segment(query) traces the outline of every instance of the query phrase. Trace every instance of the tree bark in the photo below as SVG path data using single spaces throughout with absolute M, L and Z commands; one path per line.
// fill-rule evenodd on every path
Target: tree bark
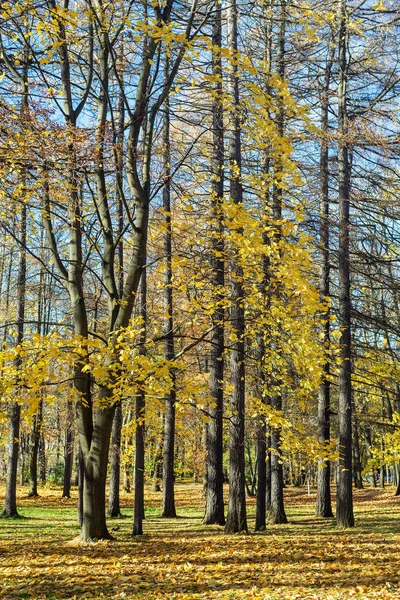
M 109 492 L 108 513 L 110 517 L 117 517 L 121 516 L 120 503 L 120 468 L 121 446 L 122 411 L 121 402 L 116 402 L 115 411 L 113 421 L 111 439 L 112 439 L 111 452 L 110 479 Z
M 2 517 L 18 517 L 16 497 L 18 458 L 20 446 L 20 428 L 21 412 L 19 402 L 14 402 L 11 407 L 10 414 L 10 440 L 6 484 L 5 502 L 2 513 Z M 24 198 L 22 202 L 20 217 L 18 278 L 17 291 L 17 345 L 22 344 L 24 337 L 25 311 L 26 301 L 26 264 L 27 222 L 27 205 Z M 27 43 L 24 48 L 24 60 L 21 74 L 15 73 L 21 86 L 21 119 L 29 119 L 28 78 L 29 62 L 28 55 L 29 51 Z M 22 358 L 17 355 L 15 365 L 18 371 L 22 364 Z M 21 174 L 21 180 L 24 188 L 27 174 L 24 168 Z M 22 477 L 24 476 L 23 469 L 21 468 Z
M 342 527 L 354 527 L 352 485 L 352 397 L 351 374 L 351 312 L 350 279 L 349 232 L 350 218 L 350 169 L 348 149 L 347 95 L 346 90 L 348 65 L 347 58 L 347 11 L 346 0 L 340 1 L 339 54 L 338 118 L 339 147 L 338 152 L 339 200 L 339 323 L 341 328 L 340 349 L 339 384 L 338 425 L 339 465 L 337 487 L 336 510 L 337 526 Z
M 244 341 L 245 325 L 243 299 L 243 268 L 240 261 L 239 249 L 233 246 L 230 273 L 231 300 L 230 317 L 233 339 L 230 358 L 232 390 L 230 401 L 229 447 L 230 451 L 229 466 L 229 489 L 228 512 L 225 528 L 225 533 L 232 533 L 247 531 L 245 484 L 244 430 L 245 418 L 245 386 Z M 243 190 L 241 180 L 241 141 L 240 102 L 237 64 L 233 62 L 229 65 L 228 74 L 228 91 L 232 104 L 232 109 L 229 140 L 230 194 L 233 204 L 243 206 Z M 237 9 L 236 0 L 232 0 L 227 9 L 228 45 L 233 57 L 238 51 Z M 237 233 L 243 236 L 243 230 L 238 228 Z
M 169 97 L 167 96 L 164 105 L 163 159 L 164 167 L 163 206 L 165 218 L 164 251 L 165 258 L 164 305 L 164 328 L 165 346 L 164 355 L 166 361 L 173 361 L 175 357 L 174 342 L 173 293 L 172 280 L 172 235 L 171 212 L 171 171 L 170 132 L 170 118 Z M 162 491 L 162 517 L 176 517 L 174 493 L 174 483 L 175 473 L 174 469 L 175 449 L 175 411 L 176 395 L 175 370 L 170 367 L 170 373 L 171 385 L 165 399 L 165 410 Z M 169 62 L 168 57 L 165 62 L 165 78 L 168 79 L 169 69 Z
M 39 452 L 40 438 L 43 415 L 43 400 L 39 399 L 38 406 L 34 417 L 31 438 L 32 445 L 31 448 L 30 465 L 29 474 L 30 489 L 28 495 L 30 497 L 38 497 L 38 491 L 37 487 L 38 483 L 38 456 Z
M 281 451 L 281 432 L 277 427 L 271 427 L 271 505 L 269 513 L 270 523 L 279 524 L 288 523 L 284 508 L 283 486 L 284 487 Z M 282 200 L 283 190 L 280 183 L 282 176 L 283 165 L 281 157 L 277 154 L 275 158 L 273 194 L 273 205 L 272 210 L 275 229 L 274 240 L 279 244 L 281 237 L 280 224 L 282 217 Z M 286 26 L 286 0 L 280 0 L 279 19 L 277 63 L 277 73 L 283 82 L 285 78 L 285 48 Z M 284 109 L 283 100 L 278 94 L 277 129 L 280 137 L 284 136 Z M 271 406 L 277 411 L 282 411 L 282 396 L 280 391 L 271 397 Z M 278 371 L 274 378 L 274 387 L 281 386 L 281 377 Z M 278 355 L 282 354 L 279 346 L 275 344 L 275 349 Z M 279 283 L 275 294 L 280 295 Z
M 256 508 L 256 514 L 255 531 L 261 531 L 266 529 L 266 512 L 267 490 L 266 464 L 267 458 L 266 435 L 266 425 L 264 419 L 260 419 L 257 429 L 257 485 Z
M 222 43 L 221 18 L 221 6 L 218 0 L 215 3 L 215 13 L 212 26 L 213 62 L 213 74 L 217 80 L 214 86 L 212 130 L 213 134 L 212 177 L 212 217 L 215 224 L 215 229 L 212 241 L 212 255 L 211 260 L 213 293 L 216 308 L 212 315 L 213 330 L 211 335 L 210 364 L 210 399 L 209 412 L 211 418 L 206 431 L 207 450 L 206 469 L 206 507 L 203 523 L 225 525 L 223 490 L 224 477 L 223 472 L 223 391 L 224 369 L 224 310 L 222 305 L 224 298 L 224 273 L 225 269 L 224 254 L 224 230 L 222 205 L 224 193 L 224 178 L 223 174 L 224 160 L 224 130 L 222 96 L 222 63 L 219 49 Z
M 70 498 L 71 494 L 71 481 L 73 465 L 74 437 L 74 423 L 73 406 L 72 402 L 68 401 L 67 410 L 67 423 L 65 440 L 64 451 L 64 467 L 63 490 L 62 497 Z
M 136 395 L 135 415 L 136 419 L 135 440 L 135 483 L 134 512 L 133 535 L 143 535 L 144 506 L 144 483 L 145 461 L 145 447 L 144 443 L 145 423 L 145 394 L 143 389 L 139 389 Z M 139 352 L 142 356 L 146 354 L 146 335 L 147 313 L 146 302 L 147 304 L 147 276 L 146 269 L 144 269 L 142 275 L 140 287 L 141 287 L 140 296 L 140 312 L 142 319 L 142 328 L 139 341 Z
M 333 58 L 332 51 L 330 53 L 325 71 L 324 85 L 321 94 L 321 129 L 320 170 L 320 230 L 321 262 L 319 286 L 320 290 L 320 298 L 322 302 L 327 302 L 330 297 L 330 255 L 329 204 L 329 146 L 328 142 L 329 126 L 329 91 Z M 323 373 L 318 395 L 318 435 L 320 444 L 326 445 L 330 440 L 330 360 L 327 355 L 323 365 Z M 330 460 L 318 460 L 316 515 L 327 518 L 333 517 L 330 485 L 331 465 Z M 324 352 L 328 354 L 330 346 L 330 309 L 328 304 L 326 309 L 321 315 L 321 324 L 323 335 Z

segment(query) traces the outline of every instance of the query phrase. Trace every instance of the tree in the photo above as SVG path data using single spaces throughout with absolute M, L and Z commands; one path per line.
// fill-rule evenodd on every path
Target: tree
M 233 339 L 230 358 L 232 390 L 230 402 L 230 425 L 229 429 L 230 441 L 229 491 L 228 512 L 225 528 L 225 533 L 234 533 L 247 530 L 245 494 L 244 424 L 245 398 L 245 380 L 244 337 L 245 331 L 243 289 L 243 269 L 239 255 L 239 249 L 233 246 L 230 268 L 230 288 L 231 292 L 230 321 Z M 228 143 L 229 172 L 230 182 L 230 197 L 232 202 L 240 207 L 243 203 L 243 191 L 241 177 L 242 158 L 241 153 L 240 101 L 239 92 L 238 69 L 234 58 L 238 51 L 238 37 L 237 6 L 235 0 L 227 8 L 228 42 L 232 60 L 228 70 L 228 89 L 232 105 Z M 241 236 L 244 232 L 239 228 L 236 232 Z
M 338 527 L 350 527 L 354 526 L 352 491 L 352 399 L 351 376 L 351 313 L 350 280 L 349 232 L 350 198 L 350 174 L 349 151 L 347 137 L 348 133 L 347 116 L 347 49 L 348 37 L 346 0 L 341 0 L 340 7 L 340 22 L 338 40 L 339 79 L 338 92 L 338 173 L 339 195 L 339 320 L 341 329 L 340 346 L 339 387 L 339 421 L 338 426 L 339 466 L 337 488 L 336 516 Z
M 212 158 L 211 162 L 212 182 L 212 217 L 215 230 L 213 235 L 211 252 L 212 284 L 214 294 L 215 309 L 211 317 L 213 326 L 210 342 L 210 403 L 209 408 L 210 420 L 207 427 L 206 501 L 204 524 L 225 524 L 223 489 L 224 476 L 223 471 L 223 405 L 224 393 L 223 389 L 224 371 L 224 324 L 225 312 L 223 306 L 225 295 L 224 285 L 225 281 L 224 235 L 223 210 L 224 182 L 224 128 L 222 94 L 222 63 L 220 50 L 222 43 L 221 8 L 218 0 L 215 4 L 215 12 L 212 23 L 213 73 L 215 80 L 213 92 L 212 119 Z

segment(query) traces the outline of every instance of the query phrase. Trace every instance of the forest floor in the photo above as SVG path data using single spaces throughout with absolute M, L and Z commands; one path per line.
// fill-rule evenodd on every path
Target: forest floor
M 359 598 L 400 598 L 400 498 L 393 497 L 393 490 L 367 489 L 355 492 L 356 527 L 352 529 L 337 530 L 333 519 L 324 520 L 314 517 L 315 493 L 297 489 L 284 490 L 289 525 L 269 526 L 264 533 L 253 533 L 255 508 L 253 499 L 249 499 L 249 535 L 224 535 L 222 527 L 201 525 L 204 503 L 201 485 L 177 484 L 176 501 L 179 519 L 164 519 L 160 517 L 161 494 L 147 492 L 145 535 L 132 539 L 132 494 L 122 494 L 123 518 L 109 520 L 109 526 L 117 541 L 86 544 L 71 542 L 79 533 L 76 521 L 76 492 L 71 500 L 61 499 L 60 489 L 42 488 L 39 498 L 28 499 L 26 489 L 20 490 L 19 501 L 20 519 L 0 519 L 0 599 L 76 599 L 91 598 L 122 599 L 204 599 L 233 600 L 241 598 L 262 599 L 316 598 L 326 599 Z M 4 487 L 0 487 L 0 503 L 4 495 Z

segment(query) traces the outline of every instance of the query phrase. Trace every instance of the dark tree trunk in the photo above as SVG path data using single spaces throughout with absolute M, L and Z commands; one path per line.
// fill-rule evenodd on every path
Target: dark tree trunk
M 164 308 L 165 314 L 164 325 L 165 347 L 165 359 L 172 362 L 175 357 L 174 340 L 173 296 L 172 277 L 172 235 L 171 212 L 171 167 L 170 138 L 170 117 L 169 98 L 167 97 L 164 107 L 164 153 L 163 157 L 164 165 L 163 206 L 165 217 L 164 254 L 166 259 L 164 293 Z M 174 493 L 174 480 L 175 474 L 174 470 L 175 448 L 175 417 L 176 385 L 174 368 L 170 368 L 171 387 L 165 398 L 165 417 L 163 463 L 162 486 L 162 517 L 176 517 Z M 168 57 L 165 62 L 165 77 L 168 78 L 169 66 Z
M 270 440 L 267 436 L 268 427 L 264 416 L 260 414 L 257 430 L 257 493 L 255 530 L 264 530 L 266 526 L 266 515 L 271 506 L 271 487 Z M 271 92 L 270 83 L 272 52 L 272 0 L 264 4 L 265 57 L 265 92 L 268 96 Z M 263 404 L 268 404 L 269 400 L 266 395 L 265 356 L 266 347 L 265 332 L 261 331 L 258 335 L 258 388 L 257 393 L 258 397 Z M 270 283 L 270 261 L 267 252 L 262 258 L 262 266 L 263 276 L 261 281 L 260 292 L 263 304 L 263 308 L 267 314 L 270 310 L 270 295 L 268 291 Z M 263 217 L 267 226 L 270 222 L 270 185 L 266 187 Z M 270 149 L 266 147 L 263 171 L 267 182 L 270 175 Z M 265 227 L 263 235 L 263 244 L 267 247 L 271 244 Z
M 174 459 L 175 437 L 175 404 L 176 396 L 174 387 L 175 385 L 175 378 L 173 373 L 171 373 L 172 387 L 166 399 L 165 421 L 164 438 L 163 466 L 162 481 L 162 516 L 172 518 L 176 517 L 175 501 L 174 496 Z
M 215 229 L 212 241 L 212 283 L 215 296 L 216 309 L 212 315 L 213 331 L 211 336 L 210 363 L 210 401 L 209 410 L 211 418 L 207 428 L 206 437 L 207 442 L 206 481 L 206 507 L 203 523 L 225 525 L 223 490 L 223 390 L 224 368 L 224 311 L 222 304 L 224 297 L 224 269 L 223 210 L 222 206 L 224 191 L 224 179 L 223 175 L 224 157 L 224 131 L 222 97 L 222 69 L 220 52 L 215 50 L 213 60 L 213 74 L 217 79 L 214 90 L 213 111 L 213 148 L 212 165 L 213 187 L 213 218 L 215 222 Z M 213 48 L 221 48 L 221 6 L 218 0 L 215 4 L 215 13 L 213 21 Z
M 321 205 L 320 230 L 321 261 L 319 289 L 321 301 L 326 303 L 330 297 L 330 255 L 329 208 L 329 145 L 328 141 L 329 127 L 329 90 L 333 57 L 331 51 L 326 67 L 324 84 L 321 94 L 321 127 L 320 174 Z M 318 435 L 320 444 L 326 445 L 330 440 L 330 360 L 328 355 L 323 365 L 323 373 L 318 396 Z M 327 518 L 333 517 L 331 498 L 330 478 L 331 472 L 331 465 L 329 460 L 318 460 L 316 515 Z M 328 304 L 326 310 L 321 315 L 321 324 L 323 335 L 324 352 L 328 353 L 330 346 L 330 309 Z
M 394 496 L 400 496 L 400 472 L 399 465 L 395 463 L 394 468 L 396 470 L 397 480 L 396 487 L 395 491 Z
M 362 468 L 360 454 L 360 449 L 358 427 L 358 422 L 356 413 L 354 407 L 354 401 L 353 403 L 352 409 L 353 415 L 353 455 L 354 485 L 356 489 L 363 489 L 362 472 Z
M 10 412 L 10 445 L 7 468 L 6 489 L 5 499 L 2 514 L 3 517 L 18 517 L 16 495 L 17 481 L 18 459 L 18 455 L 20 432 L 20 407 L 18 403 L 13 403 Z
M 5 500 L 2 515 L 4 517 L 18 517 L 16 496 L 18 461 L 20 442 L 20 416 L 21 412 L 19 403 L 15 402 L 11 405 L 10 418 L 10 440 L 7 471 Z M 26 241 L 27 207 L 23 203 L 21 212 L 20 229 L 20 254 L 18 272 L 17 326 L 17 343 L 21 345 L 24 335 L 25 309 L 26 271 Z M 24 96 L 22 112 L 27 111 L 27 88 L 24 88 Z M 21 367 L 21 359 L 18 355 L 15 362 L 17 370 Z M 22 478 L 23 476 L 23 469 L 21 466 Z
M 231 264 L 231 300 L 230 317 L 232 332 L 235 340 L 232 344 L 230 366 L 231 364 L 231 379 L 233 388 L 230 403 L 230 413 L 229 441 L 230 445 L 228 513 L 225 528 L 225 533 L 232 533 L 247 531 L 245 484 L 244 432 L 245 422 L 245 377 L 244 354 L 244 337 L 245 327 L 243 297 L 243 269 L 240 262 L 239 249 L 233 246 Z M 229 142 L 230 194 L 233 202 L 240 207 L 243 203 L 243 192 L 241 180 L 241 139 L 240 102 L 238 80 L 238 69 L 236 64 L 230 64 L 228 74 L 228 91 L 233 107 L 232 112 Z M 237 11 L 236 0 L 232 0 L 227 8 L 228 44 L 231 51 L 235 56 L 238 50 Z M 237 229 L 236 234 L 243 235 L 243 229 Z
M 283 474 L 283 468 L 281 458 L 281 451 L 280 432 L 277 428 L 272 428 L 271 433 L 271 506 L 269 512 L 269 521 L 274 524 L 282 524 L 287 523 L 287 519 L 284 507 L 284 500 L 283 491 L 284 487 Z M 282 406 L 280 398 L 276 397 L 272 403 L 272 407 L 279 411 Z
M 165 415 L 161 414 L 160 417 L 160 431 L 156 443 L 154 454 L 154 465 L 152 475 L 153 480 L 152 487 L 153 492 L 160 492 L 161 490 L 160 483 L 162 479 L 163 454 L 164 438 L 164 430 L 165 426 L 164 423 Z
M 70 498 L 71 492 L 71 481 L 73 465 L 74 437 L 74 424 L 73 403 L 68 401 L 67 412 L 67 424 L 65 441 L 64 452 L 64 467 L 63 490 L 62 497 Z
M 31 445 L 30 470 L 30 486 L 29 497 L 38 497 L 38 492 L 37 488 L 38 482 L 38 460 L 40 440 L 42 420 L 43 416 L 43 400 L 39 400 L 33 423 L 31 438 L 32 447 Z
M 271 438 L 269 434 L 269 428 L 267 425 L 266 446 L 266 453 L 267 451 L 266 458 L 266 509 L 267 515 L 271 508 L 271 450 L 270 452 L 271 444 Z
M 277 428 L 271 427 L 271 505 L 269 513 L 269 518 L 270 522 L 276 524 L 283 523 L 287 523 L 287 519 L 284 508 L 284 502 L 283 489 L 284 485 L 283 476 L 283 469 L 281 453 L 281 431 Z M 280 184 L 283 168 L 281 157 L 277 154 L 275 159 L 274 172 L 273 201 L 273 218 L 275 225 L 275 239 L 278 244 L 281 237 L 280 224 L 282 217 L 282 198 L 283 190 Z M 277 57 L 277 73 L 283 81 L 285 78 L 285 47 L 286 25 L 286 0 L 281 0 L 279 14 L 278 46 Z M 277 131 L 282 138 L 284 134 L 284 108 L 283 99 L 278 95 Z M 280 391 L 271 398 L 271 407 L 277 411 L 282 411 L 282 397 Z M 279 372 L 274 376 L 274 388 L 281 384 Z M 279 357 L 281 351 L 278 344 L 275 349 Z M 279 281 L 276 293 L 279 297 Z
M 115 408 L 112 429 L 110 477 L 109 493 L 108 512 L 110 517 L 117 517 L 121 516 L 120 503 L 120 467 L 121 445 L 122 412 L 121 402 L 117 402 Z
M 339 321 L 341 329 L 340 348 L 339 385 L 338 424 L 339 466 L 337 486 L 336 518 L 338 527 L 354 527 L 352 484 L 352 399 L 351 376 L 351 320 L 349 236 L 350 190 L 350 167 L 347 140 L 348 128 L 346 102 L 347 64 L 347 13 L 346 0 L 341 0 L 340 7 L 341 16 L 339 34 L 339 76 L 338 99 L 338 127 L 339 131 L 338 164 L 339 188 Z
M 47 470 L 46 465 L 46 453 L 45 440 L 43 431 L 42 430 L 40 436 L 39 451 L 39 455 L 40 475 L 41 483 L 44 484 L 46 483 Z
M 97 410 L 96 418 L 91 441 L 90 450 L 86 455 L 83 451 L 84 473 L 83 498 L 83 519 L 81 535 L 81 540 L 108 539 L 113 539 L 108 531 L 106 523 L 105 507 L 106 499 L 106 483 L 109 445 L 113 418 L 114 407 Z
M 84 476 L 84 466 L 83 455 L 81 450 L 79 447 L 78 458 L 78 523 L 82 528 L 83 520 L 83 498 Z
M 125 116 L 124 93 L 123 86 L 121 88 L 118 99 L 117 118 L 117 124 L 115 136 L 116 198 L 118 210 L 118 234 L 119 238 L 117 251 L 118 261 L 118 288 L 119 296 L 123 297 L 124 277 L 124 247 L 123 242 L 124 220 L 123 191 L 123 167 L 124 145 Z M 108 513 L 110 517 L 121 517 L 120 500 L 121 458 L 121 432 L 123 423 L 122 406 L 121 402 L 117 402 L 114 415 L 112 430 L 109 498 L 108 507 Z M 123 71 L 123 48 L 122 48 L 117 67 L 120 80 L 122 84 L 124 76 Z
M 144 481 L 145 459 L 144 433 L 145 431 L 145 394 L 143 390 L 139 390 L 136 396 L 135 415 L 136 419 L 135 440 L 135 483 L 134 512 L 133 535 L 143 535 L 144 506 Z M 146 309 L 147 295 L 147 274 L 144 268 L 142 275 L 140 287 L 141 288 L 140 299 L 140 311 L 142 319 L 142 330 L 140 334 L 139 347 L 139 353 L 144 356 L 146 352 L 145 342 L 146 344 L 146 325 L 147 313 Z
M 266 427 L 265 422 L 262 418 L 258 424 L 257 435 L 257 487 L 256 510 L 256 516 L 255 529 L 256 531 L 265 530 L 266 526 L 266 498 L 267 492 L 266 483 L 266 460 L 267 456 L 266 451 Z

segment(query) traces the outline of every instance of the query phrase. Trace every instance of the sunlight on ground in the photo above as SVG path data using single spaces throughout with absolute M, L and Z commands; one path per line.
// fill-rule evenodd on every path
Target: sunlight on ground
M 362 490 L 356 492 L 356 527 L 352 530 L 337 531 L 332 520 L 317 519 L 314 515 L 315 492 L 310 496 L 297 489 L 284 491 L 290 524 L 283 526 L 269 526 L 265 533 L 225 536 L 221 527 L 203 527 L 201 520 L 204 502 L 200 485 L 180 484 L 177 488 L 177 509 L 181 517 L 177 519 L 160 519 L 161 494 L 147 492 L 145 535 L 140 538 L 131 538 L 132 495 L 122 495 L 124 519 L 110 519 L 109 526 L 117 541 L 77 546 L 69 542 L 80 532 L 76 523 L 76 491 L 72 500 L 60 500 L 60 490 L 42 489 L 40 499 L 27 499 L 27 490 L 22 490 L 19 502 L 22 519 L 0 519 L 0 598 L 53 599 L 107 598 L 111 599 L 156 598 L 264 599 L 311 598 L 331 599 L 348 598 L 400 598 L 399 572 L 400 564 L 400 498 L 394 498 L 391 490 Z M 249 499 L 250 528 L 254 525 L 254 499 Z

